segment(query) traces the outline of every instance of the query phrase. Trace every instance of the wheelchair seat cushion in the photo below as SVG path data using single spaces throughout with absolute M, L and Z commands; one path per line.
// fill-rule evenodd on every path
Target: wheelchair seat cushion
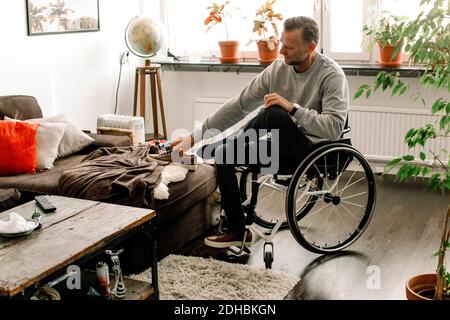
M 349 138 L 344 138 L 334 141 L 324 141 L 313 145 L 312 150 L 313 148 L 313 151 L 318 149 L 321 147 L 328 145 L 336 144 L 337 143 L 341 143 L 346 144 L 351 146 L 351 139 Z

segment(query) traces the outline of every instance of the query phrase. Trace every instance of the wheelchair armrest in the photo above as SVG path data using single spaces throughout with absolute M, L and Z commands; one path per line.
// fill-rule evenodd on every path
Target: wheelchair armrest
M 344 129 L 341 136 L 342 136 L 350 132 L 351 131 L 351 127 L 348 127 Z

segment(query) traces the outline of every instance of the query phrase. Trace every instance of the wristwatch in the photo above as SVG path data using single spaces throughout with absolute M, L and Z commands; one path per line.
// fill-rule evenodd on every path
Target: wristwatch
M 296 104 L 291 105 L 293 106 L 292 110 L 288 113 L 292 116 L 294 116 L 297 111 L 299 108 Z

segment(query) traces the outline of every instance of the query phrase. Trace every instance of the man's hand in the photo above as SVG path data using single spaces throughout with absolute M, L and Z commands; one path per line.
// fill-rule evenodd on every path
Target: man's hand
M 264 108 L 266 109 L 272 106 L 277 105 L 281 106 L 284 110 L 285 109 L 288 113 L 292 111 L 293 107 L 293 103 L 292 103 L 276 93 L 272 93 L 264 96 Z
M 179 150 L 187 151 L 192 148 L 192 147 L 194 144 L 194 140 L 191 134 L 183 136 L 176 138 L 171 145 L 172 149 L 176 151 Z

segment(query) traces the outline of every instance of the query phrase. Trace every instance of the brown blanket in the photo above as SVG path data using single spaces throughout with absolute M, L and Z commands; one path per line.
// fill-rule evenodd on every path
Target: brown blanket
M 59 194 L 63 196 L 73 197 L 100 201 L 139 207 L 151 207 L 153 202 L 152 190 L 160 181 L 163 167 L 157 166 L 156 162 L 147 160 L 146 156 L 148 153 L 149 146 L 141 147 L 100 148 L 89 155 L 78 165 L 71 169 L 65 171 L 59 179 Z

